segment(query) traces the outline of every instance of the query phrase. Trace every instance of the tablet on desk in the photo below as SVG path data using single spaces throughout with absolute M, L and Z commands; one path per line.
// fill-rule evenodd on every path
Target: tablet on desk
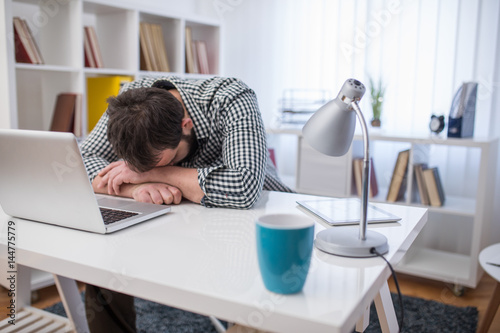
M 328 199 L 297 201 L 298 204 L 324 220 L 326 222 L 331 225 L 343 225 L 358 224 L 360 220 L 361 201 L 356 198 L 348 198 L 344 199 Z M 381 223 L 396 222 L 401 220 L 401 218 L 372 205 L 368 203 L 367 212 L 367 217 L 368 223 Z

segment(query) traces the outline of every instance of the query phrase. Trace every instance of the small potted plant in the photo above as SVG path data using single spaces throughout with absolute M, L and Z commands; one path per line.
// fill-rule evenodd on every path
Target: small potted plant
M 373 113 L 373 117 L 370 124 L 374 127 L 381 127 L 381 114 L 382 110 L 383 98 L 385 92 L 385 88 L 382 84 L 382 80 L 380 79 L 376 87 L 375 84 L 370 77 L 370 87 L 371 101 Z

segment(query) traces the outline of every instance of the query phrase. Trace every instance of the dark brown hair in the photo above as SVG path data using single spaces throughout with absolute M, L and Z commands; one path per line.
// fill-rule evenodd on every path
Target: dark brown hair
M 182 135 L 182 128 L 181 123 L 184 116 L 184 111 L 180 102 L 169 91 L 159 88 L 138 88 L 128 90 L 115 97 L 108 98 L 107 102 L 109 103 L 107 112 L 109 117 L 107 132 L 108 139 L 118 157 L 126 161 L 134 171 L 143 172 L 150 170 L 156 166 L 160 159 L 160 153 L 166 149 L 173 149 L 178 146 Z

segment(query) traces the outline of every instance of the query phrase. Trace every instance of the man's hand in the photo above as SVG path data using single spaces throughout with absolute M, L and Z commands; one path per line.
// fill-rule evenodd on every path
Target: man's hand
M 181 191 L 177 188 L 163 183 L 147 183 L 134 186 L 132 193 L 132 198 L 137 201 L 142 202 L 158 204 L 179 204 L 182 199 L 182 195 Z
M 107 186 L 108 190 L 108 194 L 113 195 L 120 195 L 120 187 L 123 183 L 138 184 L 145 183 L 146 181 L 144 174 L 132 171 L 124 161 L 118 161 L 110 164 L 101 170 L 98 175 L 102 178 L 99 184 L 98 183 L 98 188 L 103 188 Z
M 204 195 L 198 181 L 198 173 L 196 168 L 185 168 L 177 166 L 170 166 L 156 167 L 147 172 L 141 173 L 134 172 L 127 166 L 126 162 L 118 161 L 110 164 L 101 170 L 92 183 L 93 188 L 96 193 L 106 193 L 112 195 L 116 195 L 129 197 L 133 197 L 131 192 L 137 185 L 146 184 L 153 184 L 160 183 L 175 189 L 180 192 L 183 197 L 195 203 L 200 203 Z

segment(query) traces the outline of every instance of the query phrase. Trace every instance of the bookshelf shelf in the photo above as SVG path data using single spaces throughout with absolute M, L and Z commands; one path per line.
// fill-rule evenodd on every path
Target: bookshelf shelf
M 81 68 L 67 66 L 51 65 L 44 65 L 28 64 L 16 63 L 15 68 L 19 70 L 41 71 L 45 71 L 64 72 L 79 72 Z
M 476 200 L 473 198 L 467 198 L 455 196 L 447 196 L 446 201 L 442 207 L 425 206 L 431 211 L 439 212 L 449 214 L 454 214 L 468 216 L 473 218 L 475 214 L 475 210 Z
M 134 76 L 138 73 L 135 71 L 126 69 L 108 68 L 85 68 L 83 72 L 87 75 L 127 75 Z M 162 76 L 166 73 L 161 73 Z
M 450 139 L 433 136 L 424 137 L 392 136 L 375 133 L 370 136 L 370 156 L 373 160 L 378 187 L 378 194 L 369 201 L 385 204 L 393 172 L 400 151 L 409 150 L 408 166 L 406 177 L 406 187 L 403 197 L 392 203 L 398 205 L 409 205 L 427 208 L 429 213 L 428 223 L 417 238 L 397 270 L 409 274 L 454 283 L 461 286 L 476 287 L 482 273 L 477 260 L 480 251 L 489 244 L 489 225 L 494 222 L 493 212 L 494 182 L 489 178 L 496 173 L 498 139 Z M 353 160 L 362 155 L 362 137 L 355 134 L 352 146 L 346 155 L 339 157 L 329 157 L 315 151 L 302 141 L 301 128 L 276 128 L 267 130 L 269 134 L 281 134 L 294 135 L 298 137 L 295 177 L 295 190 L 302 193 L 338 197 L 350 197 L 356 195 L 356 187 L 353 172 Z M 416 163 L 426 163 L 430 167 L 438 167 L 445 195 L 445 200 L 443 206 L 428 206 L 421 203 L 418 187 L 414 179 Z
M 404 273 L 431 279 L 437 279 L 444 282 L 474 287 L 476 286 L 469 284 L 470 274 L 471 261 L 470 257 L 466 255 L 424 248 L 412 248 L 411 250 L 401 263 L 396 266 L 397 271 Z M 435 272 L 441 272 L 438 274 Z
M 221 29 L 221 21 L 213 18 L 208 7 L 206 16 L 202 15 L 203 10 L 197 10 L 200 15 L 192 15 L 189 9 L 179 13 L 179 3 L 153 2 L 149 1 L 146 5 L 140 1 L 88 0 L 46 1 L 34 0 L 3 0 L 0 5 L 3 9 L 4 21 L 7 41 L 6 57 L 8 64 L 7 83 L 9 102 L 9 109 L 0 111 L 7 113 L 10 123 L 6 127 L 39 130 L 49 130 L 57 96 L 63 92 L 77 93 L 82 94 L 82 116 L 81 123 L 86 136 L 88 123 L 87 106 L 87 79 L 92 77 L 123 76 L 135 77 L 172 75 L 182 77 L 204 77 L 220 75 Z M 170 68 L 169 72 L 157 71 L 145 71 L 141 69 L 139 26 L 144 21 L 160 25 Z M 198 37 L 204 39 L 210 51 L 209 60 L 212 69 L 210 75 L 202 76 L 189 75 L 185 73 L 185 24 L 193 26 Z M 25 20 L 39 49 L 43 59 L 43 64 L 16 63 L 13 22 L 15 16 Z M 103 63 L 101 68 L 85 67 L 84 26 L 92 26 L 95 30 Z M 37 283 L 32 283 L 33 288 L 43 285 L 37 272 Z

